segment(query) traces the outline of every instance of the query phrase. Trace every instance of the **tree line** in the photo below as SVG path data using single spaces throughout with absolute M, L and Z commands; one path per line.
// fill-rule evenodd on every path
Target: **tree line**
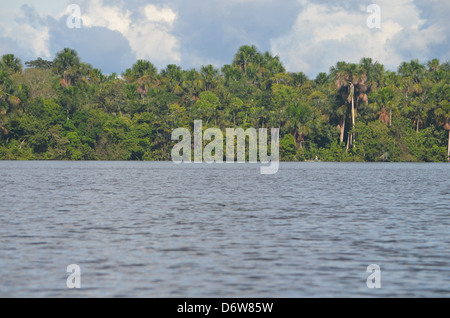
M 287 72 L 279 57 L 266 52 L 262 53 L 254 46 L 242 46 L 237 51 L 232 62 L 219 69 L 211 65 L 187 70 L 172 64 L 159 71 L 150 61 L 139 60 L 121 74 L 103 74 L 100 70 L 81 60 L 76 51 L 67 48 L 56 54 L 53 62 L 39 58 L 24 63 L 12 54 L 2 56 L 0 64 L 0 159 L 7 160 L 171 160 L 171 150 L 175 142 L 171 141 L 171 134 L 174 129 L 182 127 L 193 131 L 194 120 L 203 120 L 203 127 L 231 128 L 280 128 L 280 158 L 286 161 L 312 160 L 317 157 L 323 161 L 379 161 L 442 162 L 450 160 L 450 63 L 434 59 L 422 65 L 417 59 L 401 63 L 396 72 L 387 70 L 383 65 L 369 58 L 362 58 L 359 63 L 338 62 L 326 73 L 320 73 L 313 80 L 302 73 Z

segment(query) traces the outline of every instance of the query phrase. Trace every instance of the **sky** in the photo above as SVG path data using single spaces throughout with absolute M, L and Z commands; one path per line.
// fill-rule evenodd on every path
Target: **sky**
M 137 59 L 148 59 L 160 70 L 171 64 L 181 65 L 183 69 L 199 68 L 203 65 L 211 64 L 218 68 L 231 63 L 239 47 L 243 45 L 254 45 L 262 52 L 268 51 L 279 57 L 289 72 L 303 72 L 312 79 L 320 72 L 326 72 L 339 61 L 356 63 L 363 57 L 369 57 L 385 65 L 387 69 L 395 71 L 401 62 L 416 59 L 423 63 L 437 57 L 442 63 L 450 60 L 450 18 L 450 0 L 371 0 L 367 1 L 311 0 L 118 0 L 12 0 L 0 0 L 0 55 L 13 53 L 24 62 L 40 57 L 51 61 L 64 47 L 75 49 L 83 61 L 101 69 L 104 74 L 116 73 L 120 74 L 135 63 Z M 379 7 L 379 28 L 374 26 L 376 12 L 367 10 L 372 3 Z M 79 9 L 79 15 L 72 9 L 73 5 Z

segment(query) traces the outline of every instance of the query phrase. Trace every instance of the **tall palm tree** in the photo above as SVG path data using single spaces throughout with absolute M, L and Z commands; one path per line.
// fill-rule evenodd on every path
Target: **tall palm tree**
M 126 81 L 133 84 L 137 85 L 137 90 L 142 100 L 142 104 L 145 104 L 145 98 L 147 95 L 150 88 L 158 86 L 158 73 L 157 69 L 150 61 L 144 60 L 139 60 L 129 69 L 128 69 L 122 74 Z
M 417 134 L 419 132 L 419 128 L 424 122 L 429 105 L 426 105 L 425 101 L 428 91 L 426 86 L 429 86 L 429 80 L 424 78 L 426 69 L 424 65 L 420 64 L 417 59 L 409 62 L 402 62 L 398 68 L 398 72 L 401 77 L 401 85 L 405 91 L 406 107 L 406 111 L 412 114 Z
M 366 92 L 365 83 L 367 78 L 363 69 L 356 64 L 347 63 L 343 62 L 338 62 L 336 66 L 331 68 L 330 72 L 334 79 L 335 80 L 335 84 L 342 97 L 346 98 L 347 103 L 351 104 L 352 132 L 351 137 L 347 146 L 352 145 L 355 139 L 356 112 L 355 101 L 355 93 L 359 91 L 360 92 Z M 360 98 L 365 99 L 363 94 L 361 98 L 358 94 L 357 98 L 360 99 Z
M 77 52 L 74 49 L 64 48 L 61 52 L 57 53 L 57 54 L 53 62 L 53 66 L 57 73 L 61 78 L 61 85 L 64 87 L 72 86 L 75 82 L 78 76 L 78 71 L 80 64 L 80 59 Z
M 377 62 L 372 62 L 374 61 L 370 58 L 362 58 L 360 62 L 360 68 L 365 71 L 366 76 L 367 94 L 368 94 L 380 86 L 383 80 L 384 74 L 384 66 L 381 64 Z
M 394 109 L 396 102 L 396 95 L 394 90 L 390 87 L 384 87 L 377 91 L 375 97 L 375 101 L 379 109 L 379 120 L 390 126 L 392 125 L 392 113 Z
M 444 73 L 441 67 L 439 59 L 433 59 L 427 63 L 428 69 L 428 70 L 427 74 L 430 79 L 431 80 L 435 83 L 439 82 L 444 74 Z

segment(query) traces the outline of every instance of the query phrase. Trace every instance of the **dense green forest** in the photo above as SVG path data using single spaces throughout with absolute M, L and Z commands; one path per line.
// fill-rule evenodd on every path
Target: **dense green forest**
M 339 62 L 326 73 L 321 73 L 313 80 L 301 73 L 288 73 L 277 56 L 259 52 L 255 46 L 241 46 L 230 64 L 218 69 L 210 65 L 197 69 L 184 70 L 175 64 L 158 71 L 150 61 L 139 60 L 122 74 L 105 75 L 99 70 L 81 60 L 76 51 L 67 48 L 57 54 L 53 61 L 39 59 L 23 63 L 11 53 L 3 56 L 0 63 L 0 160 L 171 160 L 171 150 L 175 142 L 171 141 L 171 133 L 175 128 L 184 127 L 193 132 L 194 120 L 203 120 L 203 127 L 234 128 L 280 128 L 280 155 L 282 160 L 291 161 L 311 160 L 317 156 L 323 161 L 398 161 L 443 162 L 450 159 L 450 63 L 434 59 L 423 65 L 416 60 L 400 63 L 397 72 L 386 70 L 384 66 L 369 58 L 363 58 L 358 64 Z

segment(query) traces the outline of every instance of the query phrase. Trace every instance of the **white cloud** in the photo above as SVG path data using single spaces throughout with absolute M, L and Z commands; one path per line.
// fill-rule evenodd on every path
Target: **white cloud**
M 356 0 L 337 1 L 329 0 L 284 0 L 282 4 L 274 0 L 219 0 L 215 1 L 193 0 L 173 0 L 169 1 L 155 0 L 78 0 L 74 2 L 80 5 L 83 22 L 81 30 L 68 29 L 65 23 L 68 16 L 66 6 L 75 1 L 31 0 L 0 1 L 0 54 L 13 53 L 25 61 L 40 56 L 48 59 L 65 46 L 77 49 L 85 60 L 96 65 L 117 64 L 109 69 L 121 68 L 134 62 L 136 58 L 150 60 L 160 68 L 174 62 L 188 68 L 211 63 L 215 65 L 230 63 L 239 45 L 256 45 L 262 52 L 271 49 L 273 54 L 278 54 L 289 71 L 302 71 L 313 77 L 320 71 L 326 71 L 339 60 L 358 62 L 362 57 L 369 56 L 395 70 L 400 62 L 415 58 L 425 61 L 435 57 L 446 62 L 450 57 L 448 30 L 450 26 L 448 16 L 450 1 L 432 0 L 374 0 L 381 8 L 381 29 L 369 29 L 365 23 L 369 15 L 365 8 L 373 1 L 363 2 Z M 113 60 L 123 59 L 122 64 L 107 60 L 106 54 Z
M 136 13 L 118 6 L 112 6 L 104 5 L 102 0 L 95 0 L 90 3 L 86 11 L 82 15 L 83 27 L 92 27 L 96 26 L 103 27 L 120 32 L 129 42 L 138 59 L 146 59 L 158 64 L 178 63 L 182 60 L 179 51 L 179 40 L 171 33 L 178 16 L 173 10 L 167 7 L 161 7 L 151 4 L 137 8 Z
M 123 10 L 118 7 L 108 6 L 104 6 L 101 0 L 93 0 L 87 10 L 87 12 L 82 15 L 83 26 L 90 27 L 94 26 L 98 26 L 105 27 L 111 30 L 118 31 L 123 34 L 126 34 L 129 30 L 130 26 L 132 22 L 130 17 L 132 13 L 128 10 Z
M 439 44 L 447 36 L 442 28 L 432 24 L 425 27 L 426 20 L 420 18 L 420 12 L 412 0 L 388 1 L 378 1 L 381 11 L 381 29 L 370 29 L 367 25 L 367 19 L 370 15 L 366 10 L 366 6 L 360 6 L 359 11 L 351 11 L 338 5 L 315 4 L 307 0 L 303 0 L 303 8 L 289 33 L 271 41 L 271 48 L 274 53 L 280 54 L 288 69 L 292 71 L 302 71 L 310 76 L 314 76 L 319 72 L 326 72 L 338 61 L 357 62 L 363 57 L 370 57 L 386 65 L 386 67 L 395 69 L 400 62 L 408 58 L 425 58 L 430 54 L 429 45 Z
M 11 20 L 4 23 L 0 23 L 0 36 L 11 39 L 22 52 L 27 52 L 23 55 L 30 56 L 39 56 L 45 58 L 50 58 L 49 45 L 49 28 L 41 23 L 34 23 L 32 22 L 41 19 L 36 12 L 30 7 L 24 7 L 21 11 L 11 10 L 13 12 L 17 12 L 15 20 Z M 0 52 L 2 54 L 12 52 Z
M 36 55 L 34 56 L 40 56 L 44 58 L 50 58 L 49 43 L 49 27 L 42 26 L 35 28 L 29 25 L 24 25 L 14 31 L 14 37 L 18 38 L 18 43 L 27 45 L 31 51 Z
M 159 9 L 154 5 L 149 4 L 151 5 L 147 5 L 144 9 L 145 15 L 147 17 L 148 21 L 157 22 L 164 22 L 170 25 L 174 25 L 173 24 L 177 18 L 177 14 L 170 9 L 168 8 L 163 8 Z

